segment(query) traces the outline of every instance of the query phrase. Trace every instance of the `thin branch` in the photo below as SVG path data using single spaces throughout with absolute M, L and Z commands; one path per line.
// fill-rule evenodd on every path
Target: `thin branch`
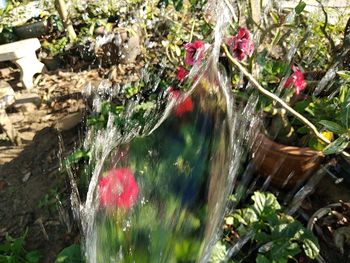
M 331 143 L 326 137 L 322 135 L 312 123 L 306 118 L 292 108 L 284 101 L 280 98 L 274 94 L 262 87 L 254 77 L 239 63 L 236 59 L 232 57 L 226 45 L 224 43 L 222 46 L 226 55 L 233 64 L 242 72 L 259 92 L 273 100 L 279 104 L 288 112 L 294 116 L 303 123 L 314 133 L 317 138 L 326 143 L 329 144 Z M 340 153 L 348 157 L 350 156 L 349 154 L 343 151 Z
M 328 15 L 323 4 L 322 4 L 320 0 L 317 0 L 317 1 L 320 5 L 322 10 L 325 17 L 325 20 L 323 26 L 322 25 L 321 30 L 325 37 L 326 37 L 330 44 L 331 49 L 331 53 L 334 53 L 335 49 L 335 44 L 333 40 L 329 34 L 328 34 L 326 30 L 328 23 Z
M 343 45 L 342 49 L 349 48 L 350 40 L 350 17 L 347 21 L 344 31 L 344 36 Z
M 55 5 L 58 12 L 66 30 L 69 38 L 71 42 L 72 41 L 76 40 L 77 36 L 74 30 L 73 24 L 72 23 L 68 15 L 67 6 L 66 8 L 65 0 L 55 0 Z
M 235 12 L 233 7 L 229 1 L 228 0 L 224 0 L 224 1 L 231 13 L 234 21 L 238 22 L 238 19 Z
M 223 45 L 224 50 L 226 54 L 226 55 L 230 60 L 249 80 L 258 90 L 261 93 L 275 101 L 281 105 L 285 110 L 293 115 L 303 123 L 308 126 L 315 135 L 324 142 L 328 144 L 331 142 L 321 134 L 320 134 L 315 126 L 308 120 L 303 116 L 297 112 L 292 108 L 285 102 L 280 98 L 274 94 L 262 87 L 254 77 L 239 63 L 236 59 L 232 57 L 228 50 L 226 45 Z
M 190 35 L 189 42 L 192 42 L 193 35 L 195 27 L 195 21 L 197 20 L 193 20 L 191 31 Z

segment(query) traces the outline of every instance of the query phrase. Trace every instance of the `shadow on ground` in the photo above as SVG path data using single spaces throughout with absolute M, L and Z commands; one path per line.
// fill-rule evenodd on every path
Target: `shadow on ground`
M 39 249 L 43 256 L 41 262 L 54 262 L 56 256 L 59 251 L 66 246 L 72 243 L 77 236 L 77 232 L 74 226 L 69 207 L 69 201 L 70 187 L 64 172 L 59 170 L 61 158 L 73 151 L 79 139 L 80 127 L 77 127 L 59 134 L 55 129 L 48 127 L 36 133 L 31 143 L 27 144 L 22 151 L 15 159 L 0 166 L 0 244 L 7 233 L 14 237 L 18 237 L 28 229 L 26 244 L 28 250 Z

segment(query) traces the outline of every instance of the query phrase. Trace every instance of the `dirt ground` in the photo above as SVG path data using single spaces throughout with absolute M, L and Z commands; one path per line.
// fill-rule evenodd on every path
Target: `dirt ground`
M 22 141 L 22 145 L 18 146 L 12 145 L 7 139 L 4 133 L 0 133 L 0 244 L 4 239 L 6 233 L 17 238 L 27 230 L 26 246 L 28 250 L 40 250 L 43 256 L 41 262 L 54 262 L 57 253 L 66 246 L 74 242 L 77 235 L 69 208 L 69 183 L 64 172 L 60 170 L 61 160 L 75 149 L 81 140 L 83 129 L 81 123 L 84 114 L 85 104 L 81 94 L 81 91 L 88 80 L 97 81 L 101 79 L 97 69 L 79 73 L 59 71 L 42 74 L 35 79 L 35 87 L 29 92 L 38 96 L 32 101 L 13 106 L 7 109 L 7 113 Z M 18 95 L 29 93 L 20 86 L 19 78 L 19 71 L 10 63 L 2 63 L 0 67 L 0 79 L 7 81 Z

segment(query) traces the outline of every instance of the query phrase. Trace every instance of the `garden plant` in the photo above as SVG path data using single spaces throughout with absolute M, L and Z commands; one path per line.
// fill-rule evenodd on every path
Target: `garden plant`
M 306 221 L 298 219 L 277 199 L 300 189 L 331 160 L 349 161 L 350 117 L 350 70 L 349 66 L 350 42 L 350 20 L 339 17 L 337 23 L 330 24 L 327 9 L 322 0 L 317 7 L 324 20 L 309 12 L 306 1 L 296 1 L 292 8 L 282 8 L 278 1 L 256 1 L 154 0 L 148 1 L 129 0 L 121 1 L 70 2 L 69 18 L 64 18 L 61 5 L 57 13 L 52 2 L 47 1 L 46 10 L 34 19 L 48 20 L 50 26 L 42 39 L 42 59 L 55 58 L 69 66 L 70 62 L 78 67 L 90 67 L 113 68 L 95 88 L 89 83 L 85 92 L 87 106 L 90 110 L 86 120 L 85 140 L 62 162 L 72 190 L 71 199 L 73 214 L 81 234 L 75 243 L 62 250 L 57 256 L 56 262 L 256 262 L 310 262 L 319 258 L 320 246 L 315 234 L 303 225 Z M 40 257 L 37 252 L 28 252 L 23 248 L 24 236 L 16 240 L 9 237 L 0 247 L 0 256 L 10 262 L 38 262 Z M 253 202 L 242 199 L 230 208 L 229 196 L 252 166 L 257 179 L 247 193 Z M 12 1 L 0 14 L 11 18 L 0 24 L 1 44 L 18 39 L 12 17 L 20 2 Z M 141 68 L 136 78 L 127 82 L 117 81 L 121 63 Z M 337 247 L 347 256 L 348 234 L 336 234 Z M 265 191 L 271 181 L 272 190 L 278 189 L 279 196 Z M 263 179 L 262 187 L 258 181 L 261 175 Z

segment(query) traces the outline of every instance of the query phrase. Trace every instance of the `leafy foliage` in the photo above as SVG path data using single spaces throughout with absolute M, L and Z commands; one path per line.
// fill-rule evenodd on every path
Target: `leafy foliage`
M 63 249 L 57 256 L 55 263 L 82 263 L 86 262 L 82 259 L 82 253 L 79 245 L 74 244 L 70 246 Z
M 313 235 L 311 231 L 307 230 L 301 223 L 292 217 L 281 212 L 281 207 L 276 198 L 273 194 L 266 192 L 255 192 L 252 197 L 253 203 L 245 208 L 237 209 L 231 214 L 226 217 L 226 226 L 224 238 L 226 249 L 232 244 L 233 245 L 246 236 L 250 237 L 251 243 L 243 248 L 243 252 L 231 259 L 234 261 L 240 261 L 250 253 L 254 253 L 256 263 L 273 263 L 286 262 L 302 252 L 311 259 L 315 259 L 319 252 L 319 248 L 317 240 Z M 211 262 L 221 262 L 225 250 L 221 242 L 214 250 Z M 237 233 L 233 236 L 232 237 L 232 233 Z
M 41 256 L 40 252 L 36 251 L 27 251 L 24 247 L 25 241 L 27 234 L 27 230 L 23 235 L 18 238 L 14 238 L 8 235 L 6 235 L 4 243 L 0 244 L 0 262 L 7 263 L 38 263 L 41 257 Z
M 309 140 L 309 146 L 314 149 L 319 150 L 323 150 L 324 154 L 334 154 L 344 150 L 349 145 L 349 131 L 350 115 L 349 111 L 350 99 L 350 91 L 348 83 L 344 83 L 340 88 L 339 94 L 331 98 L 326 97 L 316 98 L 299 102 L 296 104 L 295 109 L 317 125 L 318 127 L 329 140 L 335 139 L 331 144 L 327 145 L 314 137 Z M 295 120 L 291 123 L 297 127 L 299 133 L 303 134 L 307 133 L 306 127 L 299 122 Z

